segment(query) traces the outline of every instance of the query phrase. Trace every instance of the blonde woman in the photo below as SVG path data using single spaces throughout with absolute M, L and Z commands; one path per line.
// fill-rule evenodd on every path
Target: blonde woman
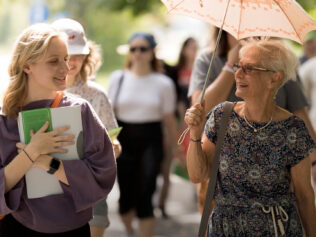
M 281 86 L 290 78 L 295 78 L 297 64 L 295 55 L 279 41 L 272 41 L 262 40 L 246 44 L 240 51 L 240 62 L 234 65 L 236 88 L 236 96 L 241 98 L 245 101 L 235 103 L 232 113 L 229 119 L 228 126 L 220 155 L 218 177 L 215 193 L 215 206 L 210 217 L 208 236 L 303 236 L 303 227 L 307 236 L 316 236 L 316 212 L 314 204 L 314 195 L 311 185 L 310 177 L 311 167 L 310 154 L 315 149 L 315 145 L 302 119 L 283 109 L 275 104 L 274 97 Z M 190 178 L 194 183 L 202 182 L 209 178 L 217 139 L 217 133 L 223 113 L 223 104 L 217 105 L 209 114 L 205 123 L 205 107 L 195 103 L 186 113 L 185 120 L 190 129 L 190 144 L 187 156 L 187 165 Z M 294 194 L 290 188 L 291 181 L 294 186 Z
M 9 68 L 10 84 L 4 96 L 3 107 L 3 113 L 0 117 L 0 168 L 1 182 L 0 215 L 6 215 L 2 221 L 1 236 L 90 236 L 89 221 L 92 216 L 92 206 L 97 202 L 107 196 L 113 186 L 116 174 L 116 168 L 112 145 L 106 132 L 89 103 L 84 100 L 68 95 L 64 95 L 59 105 L 60 107 L 77 105 L 81 106 L 84 140 L 84 160 L 67 160 L 62 161 L 52 157 L 49 153 L 58 152 L 63 153 L 67 152 L 67 145 L 73 144 L 74 135 L 59 135 L 63 132 L 67 131 L 67 127 L 59 128 L 51 132 L 45 132 L 48 127 L 48 122 L 32 136 L 30 143 L 26 145 L 19 142 L 19 136 L 16 118 L 19 111 L 48 107 L 52 104 L 57 92 L 66 88 L 66 78 L 69 70 L 66 37 L 48 24 L 37 24 L 29 27 L 19 36 L 15 45 Z M 59 180 L 64 193 L 33 199 L 27 198 L 24 175 L 32 167 L 37 167 L 47 171 L 55 170 L 49 173 Z

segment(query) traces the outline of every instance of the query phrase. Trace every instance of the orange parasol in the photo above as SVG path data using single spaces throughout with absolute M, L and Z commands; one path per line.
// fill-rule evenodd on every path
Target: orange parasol
M 289 39 L 302 44 L 307 33 L 316 29 L 316 23 L 295 0 L 161 0 L 167 8 L 169 13 L 174 13 L 193 17 L 212 24 L 220 28 L 214 52 L 215 54 L 222 30 L 227 31 L 238 40 L 244 38 L 256 36 L 269 36 Z M 205 86 L 204 86 L 200 102 L 202 102 L 205 91 Z M 209 72 L 213 61 L 211 60 Z M 208 75 L 205 84 L 206 85 L 208 79 Z

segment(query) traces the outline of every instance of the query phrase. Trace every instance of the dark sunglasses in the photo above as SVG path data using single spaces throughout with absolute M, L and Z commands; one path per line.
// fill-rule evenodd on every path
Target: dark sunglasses
M 148 47 L 141 46 L 139 47 L 130 47 L 129 51 L 132 53 L 136 52 L 137 50 L 141 52 L 142 53 L 144 53 L 150 50 L 150 48 Z
M 270 72 L 276 72 L 273 70 L 267 69 L 253 66 L 247 65 L 234 64 L 233 67 L 233 71 L 236 73 L 238 69 L 242 69 L 243 73 L 248 74 L 249 74 L 253 71 Z

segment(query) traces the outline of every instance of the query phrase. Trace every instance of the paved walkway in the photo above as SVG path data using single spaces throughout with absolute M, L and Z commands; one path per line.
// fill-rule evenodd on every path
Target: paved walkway
M 200 215 L 197 210 L 195 192 L 195 186 L 191 183 L 177 176 L 173 175 L 171 177 L 171 184 L 169 198 L 167 204 L 167 211 L 170 217 L 169 219 L 162 219 L 158 210 L 157 211 L 157 225 L 154 237 L 169 237 L 174 236 L 189 237 L 193 237 L 197 236 L 200 218 Z M 106 232 L 105 237 L 125 237 L 124 228 L 117 213 L 118 188 L 117 183 L 108 197 L 109 211 L 109 216 L 112 223 Z M 154 202 L 157 203 L 158 195 L 156 194 L 154 198 Z M 161 181 L 158 178 L 158 193 Z M 134 225 L 136 231 L 137 222 L 135 221 Z

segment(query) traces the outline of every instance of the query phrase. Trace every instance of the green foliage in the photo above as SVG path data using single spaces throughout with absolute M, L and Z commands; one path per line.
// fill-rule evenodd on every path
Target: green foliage
M 314 8 L 309 11 L 309 13 L 316 22 L 316 5 Z
M 1 1 L 0 10 L 0 51 L 4 51 L 5 54 L 11 47 L 17 36 L 28 24 L 28 11 L 25 11 L 25 9 L 28 9 L 28 1 L 20 3 L 17 1 Z
M 316 6 L 315 1 L 316 0 L 297 0 L 297 1 L 305 10 L 310 11 L 314 9 L 315 9 Z
M 116 50 L 119 45 L 126 43 L 130 35 L 136 31 L 149 31 L 158 22 L 163 23 L 166 18 L 166 8 L 160 0 L 69 0 L 44 0 L 49 7 L 50 13 L 50 21 L 54 20 L 55 16 L 61 13 L 66 13 L 69 17 L 79 21 L 85 27 L 88 38 L 101 45 L 103 54 L 103 65 L 100 70 L 103 72 L 108 72 L 123 67 L 125 57 L 118 54 Z M 30 6 L 36 0 L 0 0 L 0 50 L 3 49 L 7 50 L 17 36 L 28 24 L 28 17 Z M 316 13 L 315 0 L 297 0 L 312 16 L 316 21 Z
M 86 29 L 88 38 L 92 40 L 101 45 L 102 49 L 103 63 L 101 70 L 109 71 L 117 69 L 123 67 L 123 63 L 124 57 L 120 55 L 116 52 L 116 48 L 120 45 L 126 43 L 126 40 L 130 32 L 129 30 L 134 28 L 133 27 L 128 15 L 123 13 L 119 14 L 114 14 L 108 10 L 99 8 L 86 15 L 85 22 Z
M 125 10 L 131 10 L 134 15 L 138 15 L 143 13 L 147 13 L 151 11 L 154 11 L 154 8 L 158 6 L 159 8 L 159 4 L 163 4 L 158 0 L 104 0 L 101 2 L 111 9 L 116 11 Z
M 123 67 L 125 57 L 118 54 L 116 50 L 119 45 L 126 44 L 129 37 L 133 32 L 141 30 L 145 31 L 149 29 L 157 19 L 150 14 L 142 14 L 142 16 L 135 17 L 136 12 L 140 10 L 134 10 L 133 6 L 133 2 L 129 1 L 125 7 L 123 7 L 123 3 L 119 1 L 105 0 L 96 0 L 92 1 L 86 0 L 47 0 L 48 4 L 49 4 L 52 15 L 57 14 L 60 12 L 67 12 L 70 18 L 72 18 L 80 22 L 84 26 L 88 38 L 94 41 L 101 46 L 103 59 L 104 62 L 100 70 L 108 72 Z M 143 4 L 146 8 L 149 7 L 150 0 L 143 1 Z M 113 11 L 113 7 L 118 10 L 122 7 L 121 11 Z M 135 4 L 140 4 L 140 1 L 135 1 Z

